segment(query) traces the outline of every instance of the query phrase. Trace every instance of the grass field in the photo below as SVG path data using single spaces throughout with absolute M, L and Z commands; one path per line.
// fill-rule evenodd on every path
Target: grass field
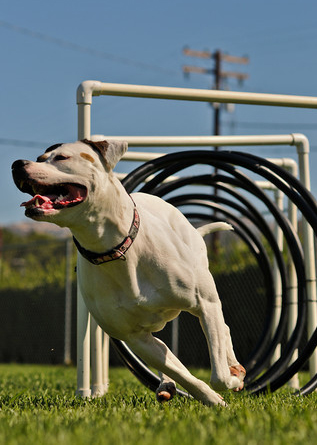
M 0 365 L 0 444 L 10 445 L 17 444 L 79 444 L 148 445 L 191 444 L 229 444 L 240 445 L 277 444 L 308 445 L 317 443 L 317 393 L 304 398 L 292 396 L 288 390 L 256 398 L 245 394 L 224 394 L 230 406 L 226 408 L 217 407 L 208 408 L 193 400 L 177 398 L 170 403 L 162 405 L 156 402 L 153 394 L 143 386 L 125 369 L 111 369 L 109 392 L 105 397 L 91 400 L 84 400 L 73 396 L 76 383 L 76 370 L 72 368 L 28 365 Z M 209 373 L 200 370 L 200 376 L 207 378 Z

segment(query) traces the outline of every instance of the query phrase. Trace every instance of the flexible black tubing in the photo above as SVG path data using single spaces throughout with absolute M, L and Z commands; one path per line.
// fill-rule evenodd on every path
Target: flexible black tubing
M 179 169 L 180 167 L 180 163 L 183 169 L 186 164 L 187 163 L 181 162 L 179 163 L 177 168 Z M 170 173 L 176 171 L 175 166 L 173 168 L 169 168 L 169 173 L 167 174 L 172 174 Z M 163 178 L 166 174 L 167 173 L 163 174 L 161 172 L 160 176 L 160 180 L 164 179 Z M 198 152 L 195 152 L 195 156 L 197 153 Z M 182 158 L 182 162 L 183 160 L 185 158 Z M 157 183 L 160 181 L 156 181 Z M 189 165 L 188 162 L 187 165 Z
M 269 163 L 261 158 L 256 157 L 234 152 L 221 152 L 221 157 L 214 156 L 215 160 L 221 159 L 221 161 L 233 163 L 244 167 L 259 174 L 269 180 L 284 192 L 297 206 L 301 211 L 303 215 L 313 228 L 316 234 L 317 221 L 316 216 L 316 202 L 312 196 L 298 181 L 285 171 L 275 166 L 275 164 Z M 277 378 L 274 372 L 270 371 L 275 377 L 276 386 L 280 387 L 284 382 L 284 380 L 290 378 L 290 373 L 294 374 L 298 371 L 296 363 L 303 361 L 303 353 L 284 373 L 284 379 L 280 372 Z M 193 164 L 189 162 L 184 162 L 184 157 L 188 158 L 188 152 L 183 152 L 181 158 L 173 155 L 166 155 L 172 163 L 178 162 L 177 168 L 173 167 L 169 167 L 168 176 L 181 169 L 178 167 L 184 168 Z M 304 348 L 306 355 L 311 351 L 316 344 L 315 332 L 307 344 L 311 347 Z M 198 152 L 196 151 L 192 153 L 198 163 L 202 163 L 200 158 L 205 156 L 201 155 L 205 152 Z M 301 288 L 303 275 L 299 273 L 301 268 L 299 264 L 295 264 L 297 274 L 301 279 L 299 288 Z M 143 177 L 145 180 L 149 173 L 142 168 L 142 172 L 138 171 L 136 176 Z M 158 179 L 156 176 L 156 184 L 159 184 L 166 174 L 166 170 Z M 147 164 L 152 164 L 150 169 L 158 171 L 157 164 L 152 162 Z M 128 186 L 131 179 L 131 175 L 129 175 L 126 186 Z M 312 378 L 310 387 L 316 383 Z M 274 382 L 274 377 L 270 383 L 271 389 Z M 270 168 L 274 172 L 273 176 L 270 172 Z M 260 167 L 261 161 L 265 168 Z M 279 175 L 282 177 L 283 181 L 279 180 Z M 290 234 L 288 233 L 288 241 L 290 241 Z M 210 162 L 203 162 L 213 166 Z M 284 181 L 285 181 L 292 186 L 288 186 Z M 293 340 L 296 340 L 293 332 Z M 297 323 L 294 333 L 299 324 Z M 259 391 L 259 384 L 256 389 Z M 207 152 L 209 156 L 212 152 Z M 170 156 L 174 156 L 173 161 Z M 281 366 L 276 367 L 280 370 Z M 297 194 L 293 191 L 296 190 Z
M 305 314 L 306 307 L 305 302 L 305 274 L 303 266 L 301 247 L 296 234 L 288 221 L 274 203 L 267 198 L 266 194 L 231 164 L 242 164 L 242 166 L 247 168 L 250 163 L 249 169 L 253 169 L 258 172 L 260 168 L 258 164 L 254 168 L 253 161 L 249 162 L 246 158 L 240 158 L 239 154 L 231 152 L 216 152 L 197 151 L 193 152 L 187 152 L 177 153 L 160 158 L 155 161 L 159 161 L 156 166 L 151 165 L 151 173 L 158 171 L 168 166 L 168 169 L 163 170 L 141 188 L 141 191 L 147 191 L 156 186 L 170 175 L 175 173 L 180 170 L 195 164 L 205 164 L 223 169 L 243 181 L 248 182 L 248 190 L 263 201 L 273 214 L 279 223 L 290 246 L 293 246 L 290 250 L 298 277 L 298 299 L 299 303 L 298 318 L 294 331 L 290 339 L 287 343 L 281 357 L 272 368 L 267 371 L 256 384 L 256 388 L 261 386 L 266 387 L 267 382 L 277 376 L 287 365 L 291 358 L 294 351 L 297 347 L 304 328 Z M 149 173 L 141 166 L 139 172 L 143 178 Z M 279 181 L 276 175 L 271 175 L 271 182 L 275 183 Z M 285 310 L 285 304 L 282 304 L 282 311 Z M 287 190 L 289 195 L 295 192 Z M 222 158 L 229 163 L 223 162 Z M 264 170 L 267 176 L 268 171 Z

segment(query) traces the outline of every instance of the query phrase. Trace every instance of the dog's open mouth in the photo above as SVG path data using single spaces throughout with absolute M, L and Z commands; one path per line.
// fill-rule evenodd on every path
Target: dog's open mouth
M 69 183 L 54 185 L 49 185 L 37 184 L 33 182 L 25 182 L 21 181 L 18 188 L 23 192 L 29 193 L 33 196 L 31 200 L 22 203 L 21 206 L 25 206 L 27 212 L 39 211 L 48 212 L 51 210 L 57 210 L 78 205 L 86 199 L 87 195 L 87 190 L 85 186 L 79 184 Z

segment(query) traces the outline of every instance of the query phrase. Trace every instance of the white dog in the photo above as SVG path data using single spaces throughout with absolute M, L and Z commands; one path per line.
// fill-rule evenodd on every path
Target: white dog
M 25 215 L 35 220 L 52 222 L 62 227 L 67 226 L 71 230 L 80 254 L 78 258 L 78 281 L 85 303 L 98 324 L 111 336 L 123 341 L 148 364 L 160 371 L 161 383 L 156 393 L 159 401 L 171 399 L 175 393 L 175 381 L 181 385 L 195 398 L 207 405 L 219 404 L 225 405 L 222 397 L 213 390 L 233 389 L 237 391 L 242 390 L 245 371 L 234 355 L 229 329 L 224 322 L 221 305 L 213 278 L 209 271 L 206 249 L 202 236 L 214 230 L 227 230 L 232 227 L 225 223 L 209 224 L 196 231 L 179 210 L 157 197 L 142 193 L 135 193 L 129 196 L 112 170 L 127 149 L 127 143 L 111 141 L 94 142 L 86 140 L 74 143 L 53 145 L 36 162 L 21 160 L 15 161 L 12 167 L 14 180 L 19 189 L 34 196 L 22 205 L 26 208 Z M 162 341 L 151 335 L 163 329 L 166 323 L 179 315 L 180 311 L 186 311 L 198 317 L 208 342 L 212 369 L 211 386 L 194 377 Z

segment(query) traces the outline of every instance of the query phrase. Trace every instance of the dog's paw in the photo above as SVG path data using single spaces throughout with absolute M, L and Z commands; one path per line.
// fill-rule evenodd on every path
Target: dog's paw
M 166 382 L 168 383 L 163 383 L 157 388 L 156 393 L 156 398 L 160 403 L 165 402 L 170 400 L 175 396 L 176 392 L 176 387 L 174 382 Z
M 240 385 L 234 388 L 233 387 L 233 391 L 237 392 L 242 390 L 244 387 L 244 379 L 246 375 L 246 371 L 244 367 L 242 365 L 238 364 L 239 365 L 231 366 L 230 367 L 230 372 L 231 376 L 237 377 L 239 379 L 240 383 Z
M 222 406 L 226 407 L 228 406 L 224 399 L 220 394 L 216 393 L 217 399 L 217 400 L 216 404 Z
M 225 407 L 228 407 L 227 403 L 225 402 L 223 397 L 221 395 L 217 394 L 220 400 L 219 399 L 218 405 Z

